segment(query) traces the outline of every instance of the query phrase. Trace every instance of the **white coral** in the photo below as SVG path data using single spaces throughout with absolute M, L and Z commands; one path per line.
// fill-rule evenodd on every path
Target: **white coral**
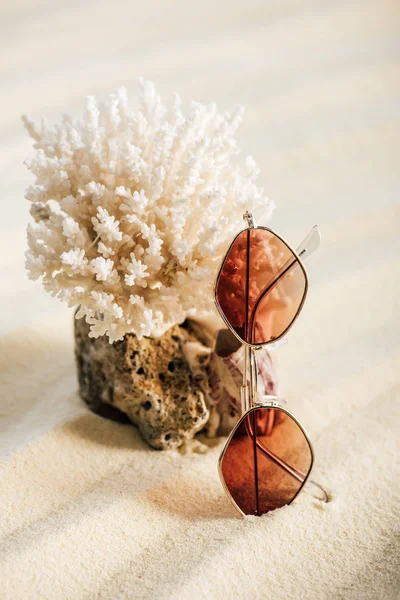
M 42 278 L 45 290 L 74 306 L 81 306 L 77 314 L 91 324 L 91 336 L 108 335 L 110 342 L 121 339 L 129 331 L 139 336 L 158 336 L 171 326 L 184 320 L 186 316 L 200 316 L 213 309 L 213 283 L 218 266 L 230 240 L 242 225 L 242 213 L 251 210 L 265 222 L 273 208 L 256 183 L 258 170 L 252 158 L 247 158 L 242 166 L 233 160 L 239 151 L 234 136 L 242 114 L 240 107 L 231 113 L 219 114 L 215 105 L 192 104 L 190 112 L 185 116 L 178 96 L 170 107 L 163 105 L 152 83 L 140 81 L 139 109 L 129 109 L 126 89 L 117 90 L 101 105 L 92 97 L 87 98 L 84 116 L 79 121 L 64 116 L 62 126 L 51 127 L 24 117 L 25 126 L 35 141 L 36 157 L 27 164 L 36 176 L 36 184 L 28 188 L 26 197 L 32 203 L 31 212 L 34 220 L 28 227 L 27 268 L 32 279 Z

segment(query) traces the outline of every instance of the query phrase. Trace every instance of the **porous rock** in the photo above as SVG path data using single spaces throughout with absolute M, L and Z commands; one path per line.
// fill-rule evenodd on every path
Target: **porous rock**
M 111 344 L 105 336 L 94 339 L 88 337 L 89 327 L 83 319 L 75 320 L 76 355 L 80 393 L 83 399 L 94 412 L 118 420 L 129 420 L 136 424 L 143 438 L 155 449 L 177 448 L 191 438 L 206 425 L 210 415 L 206 399 L 208 385 L 207 366 L 210 350 L 196 334 L 188 321 L 181 326 L 174 326 L 158 339 L 144 338 L 139 341 L 137 337 L 129 334 L 121 341 Z
M 220 330 L 216 336 L 204 325 L 188 320 L 181 325 L 175 325 L 159 338 L 143 338 L 139 341 L 135 335 L 127 334 L 123 340 L 110 344 L 107 337 L 89 338 L 89 327 L 84 319 L 75 320 L 76 356 L 80 394 L 91 410 L 102 416 L 116 420 L 135 423 L 144 439 L 155 449 L 174 449 L 190 440 L 202 429 L 210 438 L 232 427 L 240 415 L 241 355 L 240 345 L 232 334 L 226 330 Z M 269 355 L 264 351 L 260 357 L 259 381 L 267 393 L 276 393 L 276 381 Z

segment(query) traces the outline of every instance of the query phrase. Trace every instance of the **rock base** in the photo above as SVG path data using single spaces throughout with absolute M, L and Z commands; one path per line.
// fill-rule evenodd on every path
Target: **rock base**
M 110 418 L 132 421 L 138 428 L 143 438 L 155 449 L 177 448 L 186 440 L 190 439 L 205 426 L 209 419 L 210 409 L 206 400 L 208 393 L 208 383 L 207 366 L 211 349 L 204 344 L 205 339 L 199 339 L 199 335 L 187 320 L 182 326 L 174 326 L 158 339 L 143 338 L 140 342 L 134 335 L 128 335 L 121 341 L 110 345 L 106 337 L 88 338 L 89 327 L 83 319 L 75 320 L 76 356 L 80 394 L 83 399 L 94 412 Z
M 216 340 L 205 327 L 189 320 L 168 330 L 164 335 L 157 339 L 143 338 L 140 342 L 136 336 L 128 334 L 122 341 L 110 344 L 107 337 L 88 338 L 89 326 L 83 319 L 75 320 L 76 357 L 80 395 L 92 411 L 104 417 L 135 424 L 146 442 L 155 449 L 174 449 L 194 437 L 203 428 L 211 438 L 222 429 L 224 434 L 232 427 L 240 416 L 241 350 L 236 338 L 226 330 L 220 331 Z M 263 350 L 259 360 L 259 383 L 263 386 L 262 393 L 276 394 L 276 381 L 269 355 Z

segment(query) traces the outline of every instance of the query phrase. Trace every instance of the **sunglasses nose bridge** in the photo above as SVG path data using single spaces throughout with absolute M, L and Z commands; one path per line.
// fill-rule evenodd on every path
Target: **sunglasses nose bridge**
M 269 395 L 265 395 L 257 394 L 257 398 L 253 401 L 253 405 L 255 406 L 266 407 L 277 407 L 282 406 L 282 405 L 279 400 L 276 396 Z

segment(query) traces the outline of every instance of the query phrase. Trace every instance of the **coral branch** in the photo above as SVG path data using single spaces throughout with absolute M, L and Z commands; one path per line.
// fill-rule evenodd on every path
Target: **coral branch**
M 79 314 L 91 325 L 91 336 L 107 334 L 111 342 L 122 339 L 127 332 L 139 336 L 158 336 L 188 316 L 201 316 L 214 308 L 212 286 L 218 265 L 229 241 L 242 225 L 242 213 L 248 208 L 265 222 L 274 207 L 256 184 L 258 170 L 253 160 L 247 158 L 242 166 L 236 159 L 239 150 L 234 136 L 243 114 L 240 108 L 226 114 L 218 113 L 215 105 L 192 104 L 189 114 L 185 117 L 178 97 L 170 107 L 163 104 L 152 83 L 141 81 L 138 108 L 129 110 L 127 93 L 124 88 L 114 91 L 102 105 L 93 97 L 87 98 L 82 120 L 64 117 L 61 125 L 55 127 L 24 117 L 25 128 L 35 141 L 36 156 L 28 165 L 36 177 L 35 185 L 28 188 L 26 198 L 32 203 L 31 212 L 34 222 L 29 225 L 26 264 L 31 279 L 41 278 L 47 291 L 74 306 L 80 305 Z

